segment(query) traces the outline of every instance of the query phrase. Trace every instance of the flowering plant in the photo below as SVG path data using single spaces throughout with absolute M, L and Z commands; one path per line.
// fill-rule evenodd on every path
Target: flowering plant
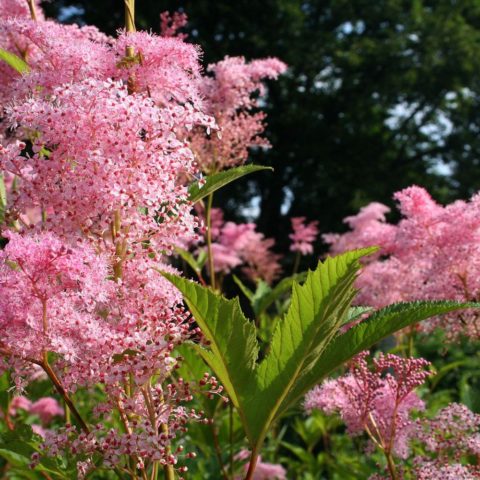
M 293 277 L 256 297 L 238 281 L 259 312 L 264 312 L 292 286 L 292 294 L 285 316 L 272 322 L 271 334 L 257 342 L 257 325 L 245 317 L 237 300 L 227 300 L 221 293 L 221 277 L 239 265 L 258 288 L 274 281 L 281 271 L 272 243 L 251 224 L 226 223 L 213 207 L 213 192 L 227 183 L 263 167 L 243 166 L 250 147 L 268 146 L 262 136 L 265 120 L 253 93 L 266 94 L 263 79 L 276 79 L 287 67 L 277 59 L 247 61 L 242 58 L 228 58 L 202 71 L 199 50 L 176 31 L 186 23 L 184 15 L 162 16 L 162 35 L 135 31 L 133 0 L 125 0 L 126 27 L 113 39 L 92 28 L 62 25 L 45 19 L 35 0 L 1 0 L 0 36 L 2 103 L 0 216 L 3 248 L 0 252 L 0 365 L 2 380 L 0 453 L 7 476 L 33 478 L 185 478 L 191 461 L 200 452 L 189 432 L 206 426 L 211 432 L 221 475 L 233 479 L 236 460 L 246 479 L 285 476 L 284 468 L 259 461 L 260 450 L 273 426 L 312 386 L 345 361 L 387 335 L 423 319 L 477 304 L 448 302 L 420 302 L 386 307 L 347 331 L 343 328 L 351 319 L 359 261 L 376 251 L 368 247 L 328 259 L 306 275 Z M 228 473 L 219 445 L 216 421 L 228 408 L 231 438 L 235 411 L 250 453 L 234 457 L 231 444 Z M 294 220 L 293 250 L 310 254 L 317 231 L 315 223 L 306 226 Z M 176 253 L 191 265 L 200 283 L 182 277 L 173 260 Z

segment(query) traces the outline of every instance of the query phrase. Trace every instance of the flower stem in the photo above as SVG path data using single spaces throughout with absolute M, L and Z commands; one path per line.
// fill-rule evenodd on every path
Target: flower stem
M 30 12 L 31 18 L 33 21 L 37 21 L 36 9 L 35 5 L 34 0 L 27 0 L 28 5 Z
M 65 402 L 67 406 L 76 418 L 82 429 L 85 433 L 89 434 L 90 430 L 86 423 L 83 419 L 58 378 L 48 362 L 48 361 L 45 357 L 44 360 L 39 363 L 47 375 L 54 385 L 57 391 L 61 396 Z
M 385 450 L 385 456 L 387 461 L 387 465 L 390 476 L 392 480 L 397 480 L 397 477 L 395 464 L 392 456 L 391 453 L 387 453 Z
M 213 289 L 217 288 L 216 287 L 215 274 L 214 265 L 214 261 L 212 247 L 212 242 L 211 219 L 211 213 L 213 201 L 213 193 L 208 195 L 206 210 L 205 213 L 206 217 L 207 229 L 207 243 L 208 261 L 210 273 L 210 282 Z

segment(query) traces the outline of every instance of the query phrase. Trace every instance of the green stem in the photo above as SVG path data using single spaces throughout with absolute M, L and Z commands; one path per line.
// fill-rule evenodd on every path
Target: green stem
M 207 232 L 207 244 L 208 262 L 210 273 L 210 280 L 211 286 L 214 290 L 216 288 L 214 262 L 212 247 L 211 217 L 211 213 L 213 201 L 213 192 L 208 196 L 206 209 L 205 214 L 206 214 Z
M 397 477 L 395 464 L 393 459 L 391 453 L 384 452 L 387 460 L 387 464 L 389 473 L 392 480 L 397 480 L 398 477 Z

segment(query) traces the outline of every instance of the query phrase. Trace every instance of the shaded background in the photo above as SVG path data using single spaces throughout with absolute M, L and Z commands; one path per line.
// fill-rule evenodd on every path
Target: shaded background
M 480 60 L 480 0 L 323 0 L 311 1 L 289 0 L 193 0 L 189 1 L 139 0 L 137 4 L 137 28 L 159 30 L 159 12 L 166 10 L 187 12 L 189 40 L 203 46 L 205 65 L 219 60 L 226 55 L 243 55 L 249 59 L 276 55 L 290 66 L 289 73 L 270 85 L 266 109 L 268 116 L 267 136 L 274 147 L 267 152 L 252 152 L 251 161 L 274 166 L 276 172 L 257 174 L 217 194 L 216 203 L 225 209 L 227 218 L 241 219 L 247 215 L 258 215 L 259 231 L 276 238 L 279 251 L 287 250 L 291 216 L 304 215 L 319 220 L 322 232 L 345 230 L 341 220 L 372 200 L 392 205 L 392 193 L 414 183 L 427 187 L 434 197 L 441 202 L 468 197 L 480 188 L 480 108 L 479 84 Z M 110 34 L 123 25 L 123 4 L 122 0 L 80 1 L 57 0 L 44 5 L 48 14 L 63 21 L 93 24 Z

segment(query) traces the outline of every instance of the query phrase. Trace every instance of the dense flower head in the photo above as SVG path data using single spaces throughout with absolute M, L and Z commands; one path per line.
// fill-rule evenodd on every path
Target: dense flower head
M 1 14 L 3 18 L 15 17 L 19 17 L 30 18 L 31 16 L 27 1 L 21 0 L 0 0 L 0 8 Z M 43 11 L 40 5 L 40 0 L 36 0 L 32 3 L 34 3 L 36 10 L 37 19 L 43 19 Z
M 198 85 L 201 80 L 201 69 L 199 61 L 200 51 L 197 46 L 184 42 L 180 37 L 164 37 L 145 32 L 121 32 L 114 44 L 114 51 L 116 55 L 118 69 L 116 73 L 117 77 L 129 82 L 134 91 L 147 92 L 157 102 L 161 105 L 168 105 L 172 100 L 181 104 L 188 103 L 196 108 L 200 108 L 202 101 Z M 125 57 L 126 47 L 131 47 L 135 53 L 133 58 Z M 211 128 L 214 123 L 209 123 L 206 127 Z
M 416 433 L 415 422 L 410 418 L 411 410 L 423 410 L 424 403 L 415 392 L 415 388 L 424 383 L 428 373 L 424 370 L 430 363 L 423 359 L 403 358 L 390 354 L 386 355 L 380 354 L 378 358 L 373 359 L 373 366 L 369 368 L 366 359 L 366 352 L 353 359 L 349 374 L 334 380 L 328 380 L 321 385 L 316 387 L 307 394 L 304 405 L 307 413 L 316 408 L 327 413 L 340 412 L 350 434 L 355 435 L 366 432 L 386 450 L 391 448 L 398 457 L 407 458 L 409 450 L 409 439 Z
M 334 253 L 370 245 L 379 245 L 381 249 L 377 256 L 370 257 L 357 283 L 361 290 L 357 302 L 375 307 L 382 307 L 394 302 L 420 300 L 443 300 L 474 301 L 480 298 L 480 198 L 477 194 L 469 201 L 457 201 L 445 206 L 438 205 L 424 189 L 414 186 L 397 192 L 394 196 L 404 217 L 396 226 L 385 222 L 386 208 L 376 203 L 363 208 L 357 216 L 345 219 L 353 230 L 342 235 L 332 235 L 324 236 Z M 449 338 L 453 339 L 463 334 L 476 338 L 480 337 L 479 315 L 472 311 L 463 311 L 430 320 L 421 324 L 420 328 L 427 332 L 438 326 L 443 327 Z
M 219 131 L 212 134 L 202 128 L 195 129 L 194 134 L 189 137 L 197 159 L 203 171 L 208 173 L 244 163 L 248 156 L 248 149 L 255 146 L 268 147 L 270 143 L 260 136 L 265 127 L 263 122 L 265 117 L 264 113 L 251 110 L 259 105 L 254 95 L 257 91 L 261 96 L 266 93 L 263 79 L 275 79 L 286 70 L 286 65 L 277 59 L 271 58 L 246 62 L 243 57 L 228 57 L 215 64 L 209 65 L 207 69 L 211 76 L 202 77 L 199 87 L 205 102 L 206 112 L 215 118 Z
M 305 217 L 293 217 L 291 221 L 293 233 L 288 236 L 292 242 L 290 249 L 292 251 L 301 253 L 302 255 L 313 254 L 313 246 L 318 234 L 318 222 L 314 221 L 307 223 L 305 221 Z
M 0 72 L 0 80 L 2 87 L 2 94 L 0 101 L 6 102 L 21 98 L 32 93 L 44 95 L 50 94 L 55 87 L 67 83 L 83 80 L 87 78 L 106 79 L 114 74 L 115 68 L 115 59 L 108 44 L 109 40 L 94 27 L 89 26 L 81 27 L 74 25 L 64 25 L 51 21 L 34 21 L 28 18 L 0 18 L 0 38 L 3 43 L 2 47 L 23 59 L 30 67 L 30 71 L 21 76 L 11 68 L 2 64 Z
M 88 339 L 89 335 L 94 335 L 90 318 L 97 302 L 105 298 L 108 289 L 104 288 L 107 275 L 106 263 L 88 248 L 72 248 L 67 246 L 55 236 L 49 233 L 27 237 L 9 232 L 4 232 L 9 241 L 4 250 L 0 251 L 0 328 L 4 333 L 0 341 L 0 347 L 9 351 L 22 358 L 30 357 L 39 360 L 43 351 L 50 349 L 69 356 L 75 356 L 80 345 Z M 83 329 L 77 328 L 82 323 Z
M 53 96 L 46 100 L 32 98 L 9 109 L 10 120 L 31 136 L 34 152 L 32 156 L 21 154 L 19 145 L 17 154 L 10 148 L 0 152 L 0 167 L 18 177 L 20 185 L 18 193 L 13 199 L 13 208 L 22 211 L 30 207 L 50 208 L 53 213 L 47 216 L 46 226 L 63 235 L 73 235 L 83 231 L 85 235 L 102 240 L 103 233 L 110 229 L 114 212 L 121 211 L 124 232 L 137 241 L 142 237 L 166 249 L 176 235 L 185 235 L 193 229 L 194 221 L 189 212 L 186 188 L 176 182 L 181 172 L 194 172 L 193 157 L 187 145 L 176 137 L 175 132 L 194 120 L 188 106 L 175 106 L 159 109 L 151 98 L 128 94 L 126 86 L 110 81 L 88 80 L 71 85 L 56 89 Z
M 335 254 L 358 248 L 372 246 L 372 245 L 381 246 L 384 250 L 388 250 L 395 234 L 395 227 L 386 223 L 386 215 L 390 210 L 388 207 L 380 203 L 374 202 L 362 208 L 357 215 L 346 217 L 343 221 L 353 230 L 342 235 L 336 234 L 327 234 L 321 235 L 325 242 L 331 245 L 330 251 Z M 369 256 L 370 260 L 373 257 Z

